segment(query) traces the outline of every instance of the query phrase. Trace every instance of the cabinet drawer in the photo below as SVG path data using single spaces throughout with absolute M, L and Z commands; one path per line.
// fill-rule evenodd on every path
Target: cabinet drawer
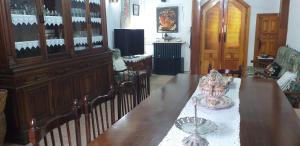
M 42 70 L 36 70 L 31 72 L 29 71 L 22 73 L 22 75 L 17 77 L 15 82 L 16 82 L 17 87 L 18 86 L 20 86 L 33 83 L 39 81 L 45 81 L 49 79 L 50 75 L 48 70 L 40 69 Z

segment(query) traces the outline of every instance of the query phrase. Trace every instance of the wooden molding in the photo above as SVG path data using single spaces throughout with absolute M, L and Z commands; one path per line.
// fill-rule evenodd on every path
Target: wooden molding
M 287 37 L 288 26 L 289 16 L 289 12 L 290 0 L 281 0 L 280 11 L 279 15 L 280 23 L 279 29 L 278 44 L 279 46 L 277 47 L 284 46 L 286 45 Z
M 200 9 L 201 5 L 199 1 L 197 0 L 193 0 L 192 15 L 192 20 L 191 37 L 191 66 L 191 74 L 199 74 L 200 58 L 199 59 L 200 49 L 200 19 L 201 13 Z

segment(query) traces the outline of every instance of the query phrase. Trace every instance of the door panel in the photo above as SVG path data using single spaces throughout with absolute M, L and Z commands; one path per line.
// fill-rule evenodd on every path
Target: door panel
M 201 49 L 200 53 L 201 59 L 200 58 L 201 64 L 200 70 L 201 74 L 206 74 L 208 70 L 207 69 L 209 64 L 211 64 L 214 66 L 218 66 L 219 62 L 220 52 L 220 42 L 221 18 L 221 14 L 222 12 L 220 6 L 220 2 L 218 1 L 209 1 L 202 9 L 202 26 L 201 26 L 203 31 L 201 31 L 201 42 L 203 42 L 201 45 Z
M 80 79 L 80 90 L 81 94 L 80 94 L 81 96 L 79 97 L 85 97 L 83 96 L 88 95 L 92 97 L 96 97 L 97 96 L 95 88 L 96 86 L 96 74 L 92 72 L 91 73 L 83 74 Z
M 51 93 L 51 84 L 45 83 L 44 84 L 36 86 L 28 87 L 24 89 L 24 97 L 28 107 L 25 109 L 29 111 L 24 112 L 30 115 L 27 116 L 28 123 L 31 123 L 28 121 L 31 121 L 33 117 L 34 118 L 37 119 L 42 120 L 46 119 L 50 117 L 52 113 L 51 110 L 51 106 L 50 102 L 52 94 Z
M 70 77 L 62 78 L 58 78 L 57 80 L 53 81 L 53 97 L 54 103 L 55 113 L 62 112 L 66 112 L 71 110 L 69 109 L 72 109 L 74 99 L 74 95 L 73 91 L 74 91 L 73 81 L 73 77 L 71 75 Z
M 242 0 L 211 0 L 204 4 L 201 8 L 201 17 L 200 24 L 201 22 L 200 39 L 200 74 L 207 74 L 208 69 L 208 65 L 211 64 L 214 68 L 219 69 L 238 69 L 241 64 L 243 68 L 246 66 L 247 54 L 248 37 L 249 21 L 249 11 L 250 6 Z
M 245 42 L 246 38 L 245 33 L 245 24 L 246 20 L 247 8 L 245 7 L 237 1 L 231 0 L 229 0 L 228 3 L 227 13 L 226 20 L 226 24 L 224 27 L 224 33 L 225 31 L 224 38 L 224 48 L 222 52 L 222 64 L 221 66 L 224 70 L 224 68 L 229 69 L 236 69 L 241 65 L 243 64 L 245 47 Z
M 258 14 L 257 19 L 256 32 L 255 51 L 254 60 L 256 60 L 259 55 L 263 54 L 267 54 L 274 57 L 276 55 L 278 47 L 278 39 L 279 19 L 279 15 L 276 13 L 272 13 L 274 14 Z

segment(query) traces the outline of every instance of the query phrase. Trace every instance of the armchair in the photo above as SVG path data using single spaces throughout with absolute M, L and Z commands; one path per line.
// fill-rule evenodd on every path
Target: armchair
M 296 81 L 292 82 L 289 89 L 286 91 L 284 91 L 284 92 L 288 99 L 291 103 L 294 108 L 299 108 L 300 98 L 300 53 L 297 51 L 286 46 L 279 48 L 276 57 L 274 61 L 275 62 L 281 66 L 281 70 L 278 76 L 277 77 L 273 77 L 269 76 L 265 73 L 264 68 L 255 67 L 254 70 L 254 77 L 266 78 L 269 79 L 278 80 L 286 71 L 297 72 L 297 76 Z M 256 63 L 260 63 L 258 62 L 253 62 Z

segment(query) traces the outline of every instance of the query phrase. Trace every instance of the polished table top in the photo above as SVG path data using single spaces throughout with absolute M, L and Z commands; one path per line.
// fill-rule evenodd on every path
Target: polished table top
M 163 88 L 152 93 L 150 97 L 121 119 L 115 123 L 113 127 L 89 144 L 88 146 L 157 146 L 167 134 L 186 103 L 197 87 L 199 76 L 184 74 L 178 75 Z M 279 88 L 275 81 L 260 79 L 245 79 L 242 79 L 240 91 L 240 116 L 241 114 L 240 132 L 241 146 L 300 146 L 300 121 L 297 117 L 295 112 L 291 106 L 283 93 Z

